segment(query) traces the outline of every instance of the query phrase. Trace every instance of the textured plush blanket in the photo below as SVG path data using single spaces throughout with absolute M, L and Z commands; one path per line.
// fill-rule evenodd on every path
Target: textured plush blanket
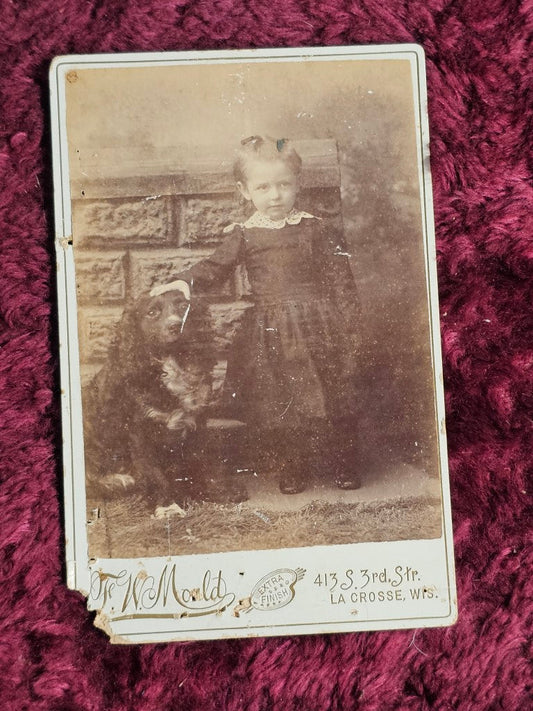
M 81 711 L 182 709 L 208 711 L 451 709 L 517 710 L 531 708 L 532 553 L 527 547 L 532 441 L 532 267 L 531 108 L 526 90 L 531 81 L 530 41 L 533 24 L 532 0 L 101 0 L 44 0 L 34 3 L 5 0 L 0 5 L 0 513 L 0 705 L 4 710 Z M 426 49 L 445 378 L 459 600 L 459 622 L 450 629 L 386 632 L 126 647 L 112 647 L 103 633 L 94 628 L 82 596 L 66 589 L 63 563 L 57 327 L 54 288 L 52 198 L 47 72 L 52 57 L 68 53 L 381 43 L 418 42 Z

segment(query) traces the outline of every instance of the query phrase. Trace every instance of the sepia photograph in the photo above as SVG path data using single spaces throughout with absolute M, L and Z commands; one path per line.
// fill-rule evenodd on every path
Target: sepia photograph
M 66 75 L 66 117 L 72 210 L 72 240 L 76 275 L 89 551 L 93 557 L 135 557 L 431 538 L 441 536 L 440 476 L 421 180 L 418 163 L 411 63 L 392 58 L 352 61 L 329 56 L 327 61 L 254 61 L 78 69 Z

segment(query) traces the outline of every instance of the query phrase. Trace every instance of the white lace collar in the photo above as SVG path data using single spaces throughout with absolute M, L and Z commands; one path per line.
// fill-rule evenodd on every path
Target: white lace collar
M 306 212 L 293 209 L 286 217 L 281 220 L 272 220 L 266 216 L 256 211 L 254 214 L 243 223 L 233 223 L 224 229 L 224 232 L 229 232 L 237 225 L 247 228 L 257 228 L 280 229 L 288 225 L 295 225 L 300 224 L 301 220 L 305 218 L 318 219 L 313 215 Z

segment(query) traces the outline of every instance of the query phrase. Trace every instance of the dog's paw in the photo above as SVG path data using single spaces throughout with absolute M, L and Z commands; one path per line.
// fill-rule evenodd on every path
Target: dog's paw
M 146 418 L 152 420 L 156 422 L 166 422 L 166 414 L 157 409 L 150 406 L 147 406 L 145 409 L 144 414 Z
M 162 519 L 167 518 L 171 516 L 175 516 L 184 517 L 187 515 L 186 511 L 176 503 L 174 503 L 168 506 L 157 506 L 154 513 L 151 518 L 158 519 Z
M 184 413 L 181 409 L 173 412 L 167 417 L 166 424 L 167 428 L 171 430 L 178 430 L 184 428 Z
M 167 418 L 167 428 L 174 431 L 180 430 L 184 432 L 196 430 L 196 422 L 194 418 L 189 416 L 182 410 L 176 410 Z
M 133 488 L 136 484 L 135 480 L 131 475 L 122 473 L 116 473 L 112 474 L 108 474 L 102 478 L 101 483 L 105 490 L 111 492 L 119 492 L 128 490 Z

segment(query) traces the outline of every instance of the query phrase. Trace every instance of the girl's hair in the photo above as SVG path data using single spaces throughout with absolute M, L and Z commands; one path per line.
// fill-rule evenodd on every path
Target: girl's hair
M 257 159 L 273 161 L 278 160 L 284 161 L 295 175 L 299 175 L 301 171 L 302 161 L 299 155 L 291 145 L 289 139 L 274 139 L 257 135 L 258 136 L 252 136 L 241 141 L 241 146 L 237 151 L 233 169 L 234 177 L 237 182 L 246 183 L 247 179 L 246 172 L 247 165 L 252 161 Z

